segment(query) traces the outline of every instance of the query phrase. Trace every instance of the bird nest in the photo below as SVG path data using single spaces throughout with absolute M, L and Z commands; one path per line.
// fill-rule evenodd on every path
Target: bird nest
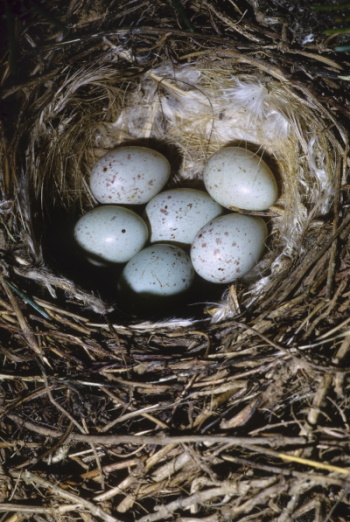
M 0 306 L 2 367 L 1 374 L 1 511 L 40 520 L 162 521 L 171 520 L 218 522 L 232 520 L 338 520 L 346 510 L 349 472 L 348 381 L 349 347 L 349 251 L 347 110 L 341 99 L 342 67 L 330 57 L 327 49 L 293 49 L 270 28 L 242 19 L 237 4 L 221 12 L 210 2 L 194 3 L 191 21 L 178 3 L 171 17 L 162 2 L 153 3 L 162 28 L 144 24 L 143 2 L 115 14 L 109 26 L 101 14 L 82 9 L 73 36 L 48 38 L 38 51 L 27 28 L 23 63 L 25 79 L 17 83 L 11 80 L 8 60 L 3 68 L 1 247 L 1 295 Z M 73 224 L 82 213 L 96 206 L 88 182 L 92 164 L 109 150 L 120 144 L 148 145 L 166 154 L 172 165 L 171 187 L 200 186 L 204 166 L 213 152 L 229 144 L 244 146 L 264 157 L 277 176 L 280 198 L 270 210 L 258 213 L 267 220 L 269 232 L 265 254 L 254 270 L 231 286 L 205 287 L 185 305 L 168 314 L 129 315 L 117 299 L 113 273 L 81 265 L 70 238 Z M 58 19 L 45 17 L 41 24 L 57 27 Z

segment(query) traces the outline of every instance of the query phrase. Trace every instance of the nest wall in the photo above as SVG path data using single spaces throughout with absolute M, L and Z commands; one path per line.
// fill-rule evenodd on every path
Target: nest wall
M 177 66 L 166 60 L 160 66 L 128 80 L 138 62 L 129 50 L 109 44 L 113 49 L 104 56 L 105 62 L 65 77 L 51 96 L 46 95 L 33 115 L 33 121 L 22 130 L 30 140 L 25 152 L 24 175 L 17 186 L 26 228 L 30 225 L 26 237 L 38 261 L 45 260 L 42 250 L 43 228 L 61 211 L 73 216 L 69 224 L 71 228 L 79 215 L 98 204 L 89 191 L 89 174 L 95 161 L 111 149 L 121 144 L 152 144 L 167 154 L 173 166 L 172 187 L 181 186 L 190 180 L 200 181 L 205 164 L 212 153 L 230 144 L 251 148 L 267 161 L 276 173 L 279 183 L 280 197 L 275 207 L 259 214 L 269 217 L 270 233 L 267 252 L 260 264 L 242 280 L 246 284 L 244 304 L 263 297 L 266 287 L 274 291 L 302 254 L 306 256 L 310 240 L 323 225 L 324 218 L 330 212 L 339 181 L 339 169 L 345 146 L 335 135 L 331 116 L 321 105 L 295 90 L 286 82 L 279 81 L 253 66 L 248 73 L 239 69 L 240 57 L 212 56 L 209 51 L 193 61 L 191 54 Z M 210 310 L 214 321 L 234 316 L 236 311 L 228 303 L 226 290 L 222 301 Z M 68 248 L 57 235 L 58 248 Z M 147 62 L 142 59 L 142 67 L 147 68 Z
M 348 143 L 346 104 L 336 97 L 342 66 L 323 49 L 295 49 L 283 40 L 272 46 L 273 29 L 241 21 L 241 14 L 230 7 L 226 14 L 211 2 L 193 3 L 194 19 L 203 22 L 202 33 L 175 29 L 178 13 L 163 30 L 148 26 L 120 27 L 119 11 L 112 29 L 101 15 L 81 18 L 91 31 L 76 39 L 53 40 L 32 59 L 34 66 L 25 82 L 8 86 L 6 70 L 2 99 L 16 117 L 2 121 L 1 160 L 2 169 L 0 315 L 2 365 L 1 376 L 1 444 L 0 507 L 7 515 L 34 516 L 36 520 L 92 520 L 149 522 L 159 520 L 222 522 L 228 520 L 339 520 L 347 513 L 349 469 L 349 288 Z M 269 236 L 265 255 L 254 271 L 190 313 L 148 320 L 124 315 L 117 304 L 68 276 L 60 263 L 71 251 L 55 256 L 76 217 L 96 205 L 87 181 L 95 160 L 120 143 L 150 144 L 173 160 L 172 186 L 197 186 L 201 181 L 204 165 L 213 152 L 231 143 L 245 146 L 263 156 L 276 172 L 281 196 L 275 206 L 261 214 L 269 221 Z M 144 4 L 133 7 L 142 19 Z M 128 5 L 122 19 L 132 21 Z M 170 6 L 155 2 L 160 11 Z

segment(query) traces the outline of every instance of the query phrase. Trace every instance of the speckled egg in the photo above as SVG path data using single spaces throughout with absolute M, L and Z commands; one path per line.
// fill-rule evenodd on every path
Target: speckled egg
M 109 152 L 97 161 L 92 170 L 90 180 L 90 187 L 93 195 L 100 203 L 133 204 L 142 204 L 146 203 L 162 189 L 170 177 L 170 165 L 167 159 L 163 155 L 156 151 L 145 147 L 133 146 L 126 146 L 115 149 Z
M 119 289 L 126 290 L 143 298 L 152 297 L 163 297 L 174 296 L 184 293 L 191 285 L 194 278 L 194 271 L 188 254 L 183 250 L 177 246 L 166 244 L 158 244 L 146 248 L 134 256 L 127 264 L 124 268 L 118 285 Z
M 86 253 L 89 260 L 95 264 L 100 265 L 104 262 L 115 263 L 124 263 L 128 261 L 138 252 L 144 247 L 148 238 L 148 229 L 143 219 L 134 212 L 126 208 L 112 205 L 98 207 L 88 212 L 78 220 L 74 228 L 74 236 L 77 242 Z
M 185 244 L 191 244 L 196 234 L 207 222 L 223 213 L 223 208 L 209 196 L 206 192 L 198 190 L 186 188 L 180 188 L 162 192 L 153 198 L 146 206 L 145 212 L 150 228 L 150 242 L 168 241 L 172 241 Z
M 260 211 L 268 209 L 278 199 L 278 188 L 274 175 L 269 167 L 260 156 L 244 148 L 238 147 L 228 147 L 220 150 L 211 157 L 205 167 L 203 175 L 203 179 L 207 190 L 213 199 L 223 206 L 229 209 L 233 209 L 237 208 L 254 211 Z
M 259 217 L 236 214 L 228 214 L 212 220 L 199 231 L 191 247 L 191 258 L 195 271 L 205 280 L 215 283 L 230 283 L 239 278 L 251 270 L 258 261 L 263 252 L 267 235 L 267 228 L 265 222 Z

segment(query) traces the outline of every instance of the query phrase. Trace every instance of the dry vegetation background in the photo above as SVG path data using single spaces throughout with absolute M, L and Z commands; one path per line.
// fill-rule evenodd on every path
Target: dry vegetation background
M 37 0 L 6 0 L 1 7 L 1 87 L 0 316 L 0 521 L 182 521 L 189 522 L 264 521 L 349 521 L 350 466 L 349 381 L 350 230 L 348 168 L 348 135 L 350 114 L 348 40 L 346 31 L 348 10 L 324 11 L 305 2 L 243 0 L 145 1 L 73 0 L 56 4 Z M 117 307 L 65 275 L 46 243 L 65 207 L 78 206 L 76 191 L 68 193 L 66 175 L 85 163 L 85 155 L 70 154 L 71 143 L 84 139 L 85 123 L 104 114 L 104 122 L 114 122 L 127 91 L 135 89 L 147 72 L 167 62 L 178 65 L 197 56 L 211 70 L 232 62 L 232 69 L 253 79 L 277 81 L 306 111 L 315 110 L 314 132 L 323 133 L 329 146 L 333 200 L 326 214 L 310 222 L 299 239 L 297 254 L 248 307 L 243 282 L 230 289 L 225 301 L 231 313 L 217 323 L 210 322 L 210 315 L 199 312 L 180 321 L 129 323 Z M 113 45 L 132 53 L 127 55 L 113 55 Z

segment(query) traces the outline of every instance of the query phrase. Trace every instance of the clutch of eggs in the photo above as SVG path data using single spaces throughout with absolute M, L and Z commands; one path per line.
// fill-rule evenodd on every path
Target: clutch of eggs
M 213 154 L 204 169 L 204 184 L 208 192 L 186 188 L 178 188 L 160 192 L 170 177 L 170 163 L 161 153 L 145 147 L 125 146 L 110 151 L 93 166 L 90 181 L 90 188 L 98 202 L 107 203 L 88 212 L 76 223 L 74 230 L 75 238 L 86 254 L 87 259 L 94 264 L 127 263 L 118 282 L 119 292 L 132 301 L 137 294 L 142 299 L 158 296 L 161 300 L 184 294 L 190 287 L 194 278 L 194 271 L 205 280 L 220 284 L 231 283 L 251 270 L 263 253 L 267 234 L 266 224 L 261 218 L 227 212 L 225 209 L 265 210 L 275 202 L 278 196 L 277 183 L 271 170 L 259 156 L 242 147 L 226 147 Z M 136 213 L 119 204 L 146 205 L 144 213 L 145 221 Z M 180 246 L 191 245 L 190 256 Z M 152 244 L 145 249 L 148 240 Z

